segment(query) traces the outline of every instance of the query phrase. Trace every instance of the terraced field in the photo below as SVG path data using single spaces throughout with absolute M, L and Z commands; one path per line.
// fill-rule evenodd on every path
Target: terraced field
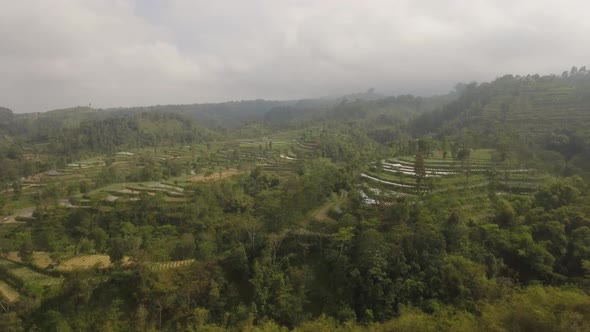
M 106 268 L 112 265 L 109 255 L 93 254 L 91 255 L 79 255 L 71 258 L 61 263 L 57 268 L 58 271 L 69 272 L 77 270 L 84 270 L 94 268 Z M 177 268 L 190 265 L 196 261 L 193 259 L 187 259 L 187 260 L 156 262 L 147 262 L 149 268 L 155 271 L 159 271 L 173 268 Z M 132 264 L 131 259 L 127 257 L 123 259 L 123 266 Z
M 156 271 L 160 271 L 170 269 L 178 268 L 191 265 L 195 262 L 195 259 L 188 259 L 184 260 L 174 261 L 162 262 L 158 262 L 150 263 L 149 265 L 151 270 Z
M 534 140 L 543 136 L 558 128 L 571 129 L 579 129 L 590 123 L 590 103 L 581 101 L 578 97 L 576 87 L 557 84 L 542 86 L 521 82 L 518 88 L 518 94 L 514 95 L 511 90 L 504 91 L 491 98 L 483 108 L 480 119 L 489 122 L 500 121 L 506 124 L 514 130 L 522 137 Z
M 97 156 L 72 162 L 61 168 L 34 175 L 24 179 L 19 200 L 10 200 L 9 208 L 14 214 L 0 217 L 0 223 L 17 223 L 24 217 L 30 217 L 34 209 L 32 205 L 36 204 L 34 198 L 48 186 L 58 187 L 60 198 L 58 202 L 61 206 L 69 208 L 81 208 L 91 205 L 90 202 L 101 201 L 105 203 L 102 208 L 107 209 L 117 201 L 136 201 L 143 192 L 149 195 L 162 194 L 164 201 L 175 204 L 188 201 L 183 188 L 193 182 L 215 181 L 247 172 L 255 167 L 260 167 L 265 171 L 281 176 L 298 171 L 306 158 L 313 156 L 319 143 L 314 141 L 301 141 L 294 138 L 297 133 L 293 132 L 276 139 L 265 137 L 250 139 L 224 141 L 188 146 L 162 147 L 122 151 L 109 156 Z M 133 174 L 137 174 L 146 164 L 145 160 L 153 160 L 160 169 L 166 169 L 169 163 L 182 166 L 182 174 L 159 181 L 145 182 L 120 182 L 96 188 L 96 184 L 104 179 L 107 165 L 113 165 L 119 179 L 124 179 Z M 2 194 L 12 195 L 11 189 Z
M 42 269 L 46 268 L 52 263 L 52 259 L 50 257 L 49 253 L 45 252 L 37 251 L 39 252 L 34 252 L 32 258 L 32 264 L 39 268 L 43 268 Z M 11 251 L 13 252 L 8 252 L 4 257 L 12 261 L 18 262 L 22 262 L 20 257 L 16 251 Z
M 0 281 L 0 298 L 5 300 L 10 303 L 16 302 L 19 299 L 20 295 L 17 291 L 6 283 L 2 281 Z
M 203 174 L 204 175 L 196 175 L 189 178 L 190 183 L 191 182 L 205 182 L 214 181 L 234 176 L 243 173 L 235 169 L 230 169 L 222 171 L 215 173 L 213 173 L 207 176 Z
M 4 259 L 0 259 L 0 268 L 7 274 L 23 282 L 29 282 L 44 286 L 48 286 L 57 284 L 61 281 L 59 279 L 54 277 L 36 272 L 25 266 L 14 263 Z
M 82 255 L 76 256 L 65 261 L 60 264 L 57 268 L 57 270 L 62 271 L 68 271 L 81 270 L 93 268 L 105 268 L 111 265 L 110 257 L 107 255 L 102 255 L 97 254 L 93 255 Z
M 547 175 L 528 169 L 504 169 L 491 160 L 492 149 L 473 150 L 472 156 L 477 156 L 461 163 L 451 159 L 433 158 L 425 160 L 426 176 L 419 187 L 414 168 L 414 158 L 410 156 L 386 159 L 382 160 L 380 169 L 374 164 L 366 171 L 360 174 L 361 184 L 361 194 L 368 204 L 374 204 L 385 201 L 394 196 L 405 195 L 416 195 L 428 192 L 443 192 L 452 188 L 461 192 L 473 194 L 479 192 L 490 190 L 498 192 L 508 192 L 518 194 L 526 194 L 532 192 L 552 178 Z
M 39 295 L 44 289 L 61 284 L 62 279 L 39 273 L 23 265 L 18 264 L 5 259 L 0 259 L 0 295 L 8 301 L 13 302 L 18 300 L 22 294 L 28 295 L 32 294 Z

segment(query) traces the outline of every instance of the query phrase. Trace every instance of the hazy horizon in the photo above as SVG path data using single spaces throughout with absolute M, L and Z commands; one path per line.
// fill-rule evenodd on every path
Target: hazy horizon
M 590 56 L 585 37 L 590 28 L 585 16 L 590 4 L 582 1 L 478 1 L 474 2 L 400 1 L 287 1 L 281 2 L 257 0 L 246 3 L 234 1 L 207 2 L 203 1 L 61 0 L 51 1 L 31 0 L 27 1 L 3 1 L 0 16 L 0 104 L 18 113 L 44 111 L 82 105 L 103 108 L 175 104 L 211 103 L 238 100 L 290 100 L 336 96 L 365 91 L 371 87 L 385 95 L 411 94 L 424 96 L 447 93 L 457 82 L 488 81 L 506 74 L 557 74 L 573 65 L 582 66 Z

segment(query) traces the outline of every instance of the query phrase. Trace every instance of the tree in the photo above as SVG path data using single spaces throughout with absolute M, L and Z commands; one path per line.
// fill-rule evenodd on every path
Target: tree
M 423 154 L 427 157 L 431 154 L 432 146 L 430 140 L 427 138 L 420 138 L 418 141 L 418 151 Z
M 468 243 L 467 234 L 467 230 L 457 213 L 453 212 L 446 221 L 443 225 L 443 229 L 442 232 L 445 237 L 445 241 L 447 246 L 447 250 L 449 253 L 462 252 L 464 248 L 466 248 Z
M 376 170 L 378 174 L 381 174 L 383 170 L 383 164 L 380 158 L 375 164 Z
M 13 332 L 18 332 L 25 331 L 23 326 L 22 321 L 15 312 L 11 312 L 7 313 L 3 313 L 0 317 L 2 317 L 2 319 L 0 319 L 0 330 L 2 331 Z
M 571 239 L 568 247 L 567 254 L 568 267 L 571 275 L 578 276 L 584 275 L 583 262 L 590 260 L 590 227 L 584 226 L 578 228 L 572 232 Z
M 33 244 L 31 240 L 30 236 L 24 236 L 23 242 L 21 244 L 19 248 L 18 254 L 20 258 L 23 263 L 29 264 L 32 262 L 33 258 Z
M 116 262 L 121 262 L 124 257 L 126 249 L 127 249 L 127 241 L 120 237 L 115 238 L 111 239 L 109 249 L 109 255 L 111 262 L 115 263 Z
M 443 153 L 443 159 L 446 159 L 449 149 L 449 144 L 448 140 L 446 136 L 444 136 L 442 140 L 441 147 L 441 149 Z
M 516 225 L 517 219 L 517 215 L 513 207 L 510 202 L 503 198 L 499 198 L 496 204 L 496 210 L 495 219 L 496 223 L 503 227 L 511 227 Z
M 186 259 L 192 257 L 194 253 L 196 248 L 195 239 L 191 233 L 183 233 L 180 237 L 176 245 L 174 254 L 173 259 L 179 260 Z
M 415 156 L 414 168 L 414 172 L 416 176 L 417 187 L 418 191 L 421 191 L 421 186 L 423 181 L 426 177 L 426 174 L 425 161 L 420 151 L 419 150 Z
M 346 243 L 350 242 L 354 237 L 354 227 L 350 226 L 346 226 L 348 227 L 341 227 L 335 235 L 334 238 L 335 240 L 340 242 L 339 256 L 341 256 L 345 247 Z
M 8 202 L 8 198 L 4 195 L 0 195 L 0 216 L 7 214 L 7 212 L 5 209 L 6 206 Z
M 471 150 L 467 148 L 463 147 L 457 151 L 457 158 L 461 164 L 463 171 L 466 175 L 467 183 L 469 183 L 469 179 L 471 171 L 470 165 L 471 157 L 470 159 Z

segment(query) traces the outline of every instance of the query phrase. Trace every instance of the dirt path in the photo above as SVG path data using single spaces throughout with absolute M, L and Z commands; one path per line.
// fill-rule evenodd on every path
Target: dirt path
M 332 207 L 337 203 L 335 202 L 329 202 L 326 204 L 317 211 L 313 216 L 314 219 L 322 221 L 323 220 L 332 221 L 336 221 L 328 215 L 328 213 Z
M 336 221 L 328 215 L 330 209 L 337 205 L 341 204 L 346 198 L 347 196 L 347 192 L 345 192 L 339 196 L 330 198 L 330 201 L 325 204 L 319 209 L 314 213 L 313 212 L 312 216 L 314 219 L 319 220 Z

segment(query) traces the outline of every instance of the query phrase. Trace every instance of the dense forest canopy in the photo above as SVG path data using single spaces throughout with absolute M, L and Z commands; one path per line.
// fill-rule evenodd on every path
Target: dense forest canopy
M 590 76 L 585 67 L 554 75 L 503 76 L 491 82 L 460 84 L 448 95 L 429 97 L 379 95 L 372 90 L 343 97 L 289 101 L 248 101 L 211 104 L 157 106 L 100 110 L 84 107 L 31 114 L 18 114 L 0 107 L 0 330 L 5 331 L 362 331 L 590 331 L 590 83 Z

